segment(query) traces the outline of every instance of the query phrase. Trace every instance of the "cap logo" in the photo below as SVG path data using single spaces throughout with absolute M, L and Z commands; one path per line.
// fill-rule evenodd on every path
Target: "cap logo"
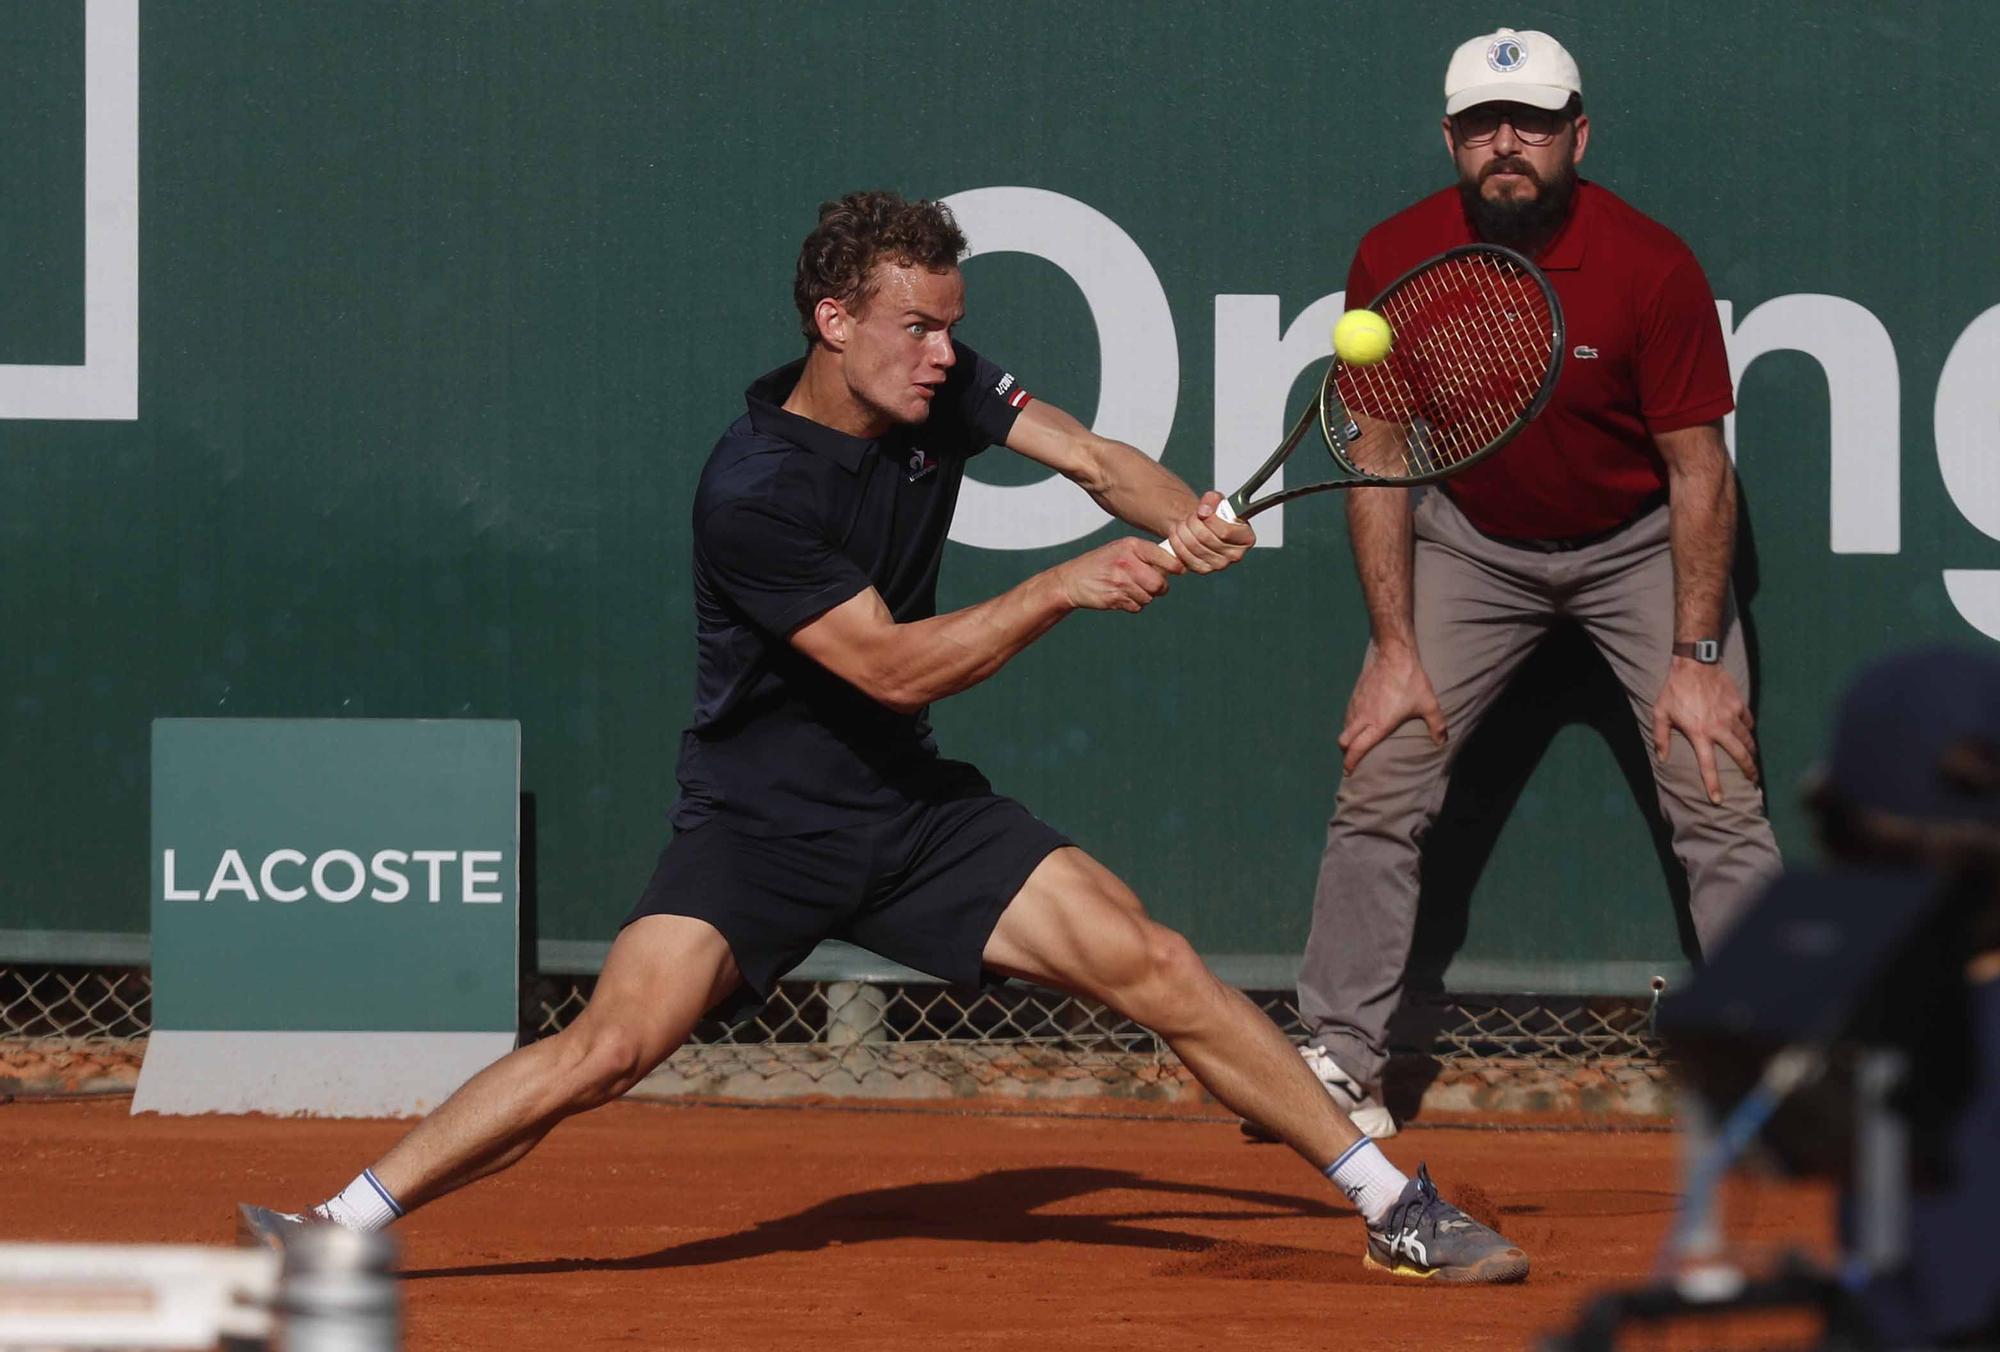
M 1514 38 L 1509 37 L 1495 40 L 1487 49 L 1486 60 L 1491 69 L 1501 74 L 1511 74 L 1524 66 L 1528 59 L 1528 52 L 1524 45 Z

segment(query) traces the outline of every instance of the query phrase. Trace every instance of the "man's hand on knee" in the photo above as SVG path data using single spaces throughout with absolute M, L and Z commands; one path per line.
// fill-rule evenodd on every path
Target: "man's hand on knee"
M 1442 708 L 1414 649 L 1371 647 L 1348 705 L 1339 744 L 1342 750 L 1344 771 L 1351 774 L 1366 755 L 1395 729 L 1413 718 L 1425 722 L 1434 744 L 1442 748 L 1449 734 Z
M 1720 805 L 1724 798 L 1714 750 L 1719 746 L 1735 761 L 1752 784 L 1758 783 L 1754 719 L 1733 678 L 1724 667 L 1677 657 L 1672 660 L 1667 680 L 1653 707 L 1653 736 L 1655 753 L 1662 766 L 1669 762 L 1671 731 L 1678 729 L 1690 742 L 1704 789 L 1711 803 Z

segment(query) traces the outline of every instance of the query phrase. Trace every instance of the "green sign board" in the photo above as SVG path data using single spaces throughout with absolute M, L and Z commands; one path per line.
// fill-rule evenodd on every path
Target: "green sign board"
M 435 1065 L 440 1049 L 466 1046 L 471 1063 L 446 1052 L 452 1075 L 429 1091 L 427 1102 L 512 1043 L 517 1017 L 519 932 L 519 726 L 507 721 L 265 720 L 162 719 L 153 725 L 152 912 L 154 1038 L 147 1062 L 181 1044 L 228 1048 L 230 1062 L 269 1056 L 351 1062 L 372 1035 L 425 1036 L 419 1060 Z M 291 1037 L 321 1034 L 309 1055 Z M 242 1079 L 242 1065 L 222 1065 L 224 1080 Z

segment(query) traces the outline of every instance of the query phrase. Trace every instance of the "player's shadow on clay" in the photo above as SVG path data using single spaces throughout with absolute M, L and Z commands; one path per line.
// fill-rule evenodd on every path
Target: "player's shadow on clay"
M 705 1267 L 781 1253 L 809 1252 L 877 1240 L 917 1238 L 1023 1245 L 1052 1242 L 1143 1249 L 1186 1255 L 1198 1264 L 1202 1255 L 1218 1251 L 1228 1260 L 1253 1249 L 1257 1262 L 1327 1267 L 1327 1275 L 1361 1270 L 1352 1246 L 1361 1231 L 1351 1212 L 1323 1202 L 1289 1194 L 1164 1182 L 1121 1170 L 1077 1166 L 992 1171 L 970 1179 L 905 1185 L 844 1195 L 734 1233 L 701 1239 L 648 1253 L 613 1258 L 566 1258 L 409 1270 L 403 1280 L 480 1276 L 514 1276 Z M 1331 1220 L 1327 1251 L 1271 1245 L 1242 1246 L 1173 1228 L 1183 1222 L 1257 1221 L 1292 1218 Z M 1142 1193 L 1161 1202 L 1089 1214 L 1048 1210 L 1092 1193 Z

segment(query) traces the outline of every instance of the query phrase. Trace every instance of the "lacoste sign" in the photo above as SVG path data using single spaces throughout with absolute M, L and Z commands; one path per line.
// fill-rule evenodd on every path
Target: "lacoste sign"
M 512 1047 L 519 1013 L 519 726 L 501 721 L 164 719 L 153 724 L 152 952 L 155 1026 L 134 1110 L 404 1113 L 431 1107 L 471 1073 Z

